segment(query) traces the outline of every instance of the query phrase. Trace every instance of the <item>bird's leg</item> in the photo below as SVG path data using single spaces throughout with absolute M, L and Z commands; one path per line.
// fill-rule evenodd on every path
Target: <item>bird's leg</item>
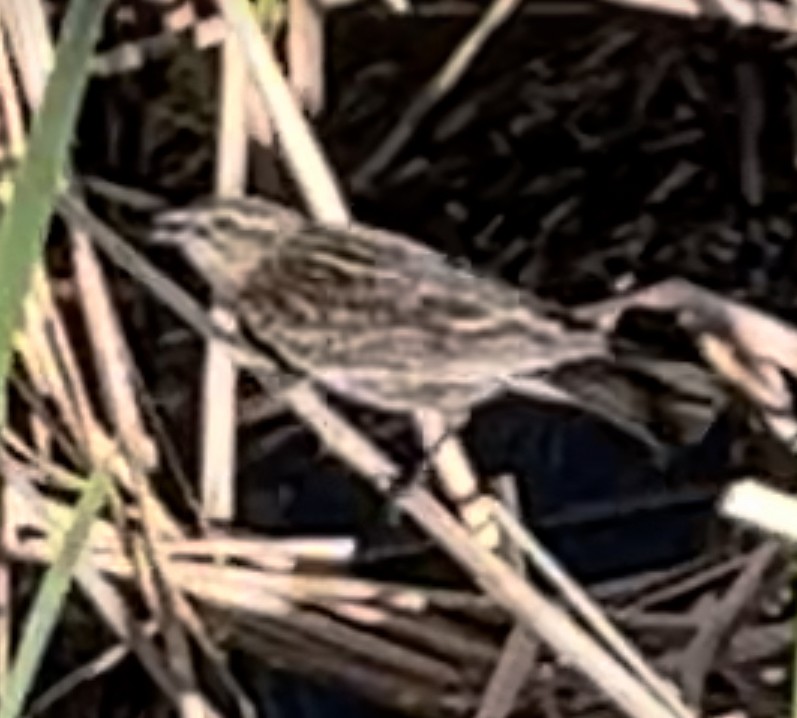
M 285 393 L 311 381 L 305 377 L 284 371 L 274 365 L 268 366 L 261 363 L 256 366 L 249 366 L 249 370 L 260 386 L 264 395 L 263 402 L 258 412 L 259 416 L 266 416 L 276 410 L 282 409 L 286 406 Z
M 386 519 L 391 526 L 399 525 L 401 512 L 400 505 L 403 497 L 411 491 L 414 487 L 428 484 L 428 477 L 431 464 L 428 458 L 425 454 L 420 463 L 414 467 L 409 467 L 394 479 L 385 494 L 387 510 Z
M 466 454 L 457 438 L 455 429 L 462 425 L 465 417 L 461 414 L 453 416 L 444 414 L 436 410 L 421 409 L 417 411 L 415 416 L 426 451 L 426 458 L 436 471 L 441 487 L 449 500 L 453 502 L 462 520 L 483 545 L 491 549 L 497 548 L 500 543 L 500 532 L 492 514 L 492 504 L 486 501 Z
M 414 486 L 428 483 L 428 478 L 433 468 L 433 457 L 439 450 L 444 442 L 455 435 L 453 429 L 447 429 L 444 433 L 436 439 L 433 445 L 426 447 L 418 464 L 402 472 L 392 483 L 387 494 L 388 499 L 395 503 Z
M 416 486 L 428 486 L 430 476 L 433 470 L 440 465 L 440 455 L 449 441 L 456 442 L 458 430 L 469 418 L 465 415 L 455 419 L 449 416 L 444 430 L 425 447 L 419 463 L 413 467 L 409 467 L 394 480 L 386 494 L 388 510 L 387 521 L 392 525 L 397 526 L 401 517 L 399 507 L 402 498 Z M 483 495 L 471 474 L 473 482 L 452 482 L 442 478 L 442 487 L 446 495 L 455 505 L 456 510 L 476 535 L 486 534 L 485 542 L 492 544 L 491 536 L 493 532 L 488 529 L 490 518 L 481 507 Z M 456 450 L 461 451 L 459 444 L 455 443 Z M 463 454 L 462 459 L 467 461 Z

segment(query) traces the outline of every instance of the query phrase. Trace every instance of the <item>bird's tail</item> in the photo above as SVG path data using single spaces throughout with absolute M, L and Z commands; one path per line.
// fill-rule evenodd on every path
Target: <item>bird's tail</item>
M 510 389 L 522 394 L 533 396 L 538 400 L 567 405 L 595 416 L 643 443 L 657 454 L 667 446 L 688 444 L 699 439 L 725 404 L 726 395 L 709 372 L 688 362 L 657 360 L 645 358 L 630 358 L 611 362 L 593 361 L 559 367 L 544 378 L 534 377 L 513 379 Z

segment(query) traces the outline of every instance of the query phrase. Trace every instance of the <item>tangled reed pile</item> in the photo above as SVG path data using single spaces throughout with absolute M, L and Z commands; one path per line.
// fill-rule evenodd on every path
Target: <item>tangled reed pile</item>
M 477 3 L 418 2 L 415 17 L 397 17 L 370 4 L 328 12 L 328 97 L 316 120 L 318 134 L 360 219 L 407 233 L 553 302 L 571 307 L 677 275 L 792 321 L 797 135 L 793 40 L 763 30 L 740 30 L 716 20 L 696 21 L 626 12 L 601 3 L 569 3 L 556 9 L 533 2 L 491 37 L 459 85 L 419 113 L 402 116 L 478 14 Z M 486 689 L 513 637 L 513 617 L 457 574 L 448 588 L 435 587 L 436 575 L 387 583 L 359 575 L 347 541 L 241 536 L 238 529 L 208 531 L 195 510 L 193 488 L 166 482 L 153 489 L 144 445 L 136 461 L 112 452 L 91 369 L 65 367 L 70 382 L 54 383 L 35 352 L 48 352 L 44 326 L 60 313 L 59 353 L 86 359 L 88 329 L 76 315 L 87 286 L 76 284 L 80 259 L 55 243 L 50 258 L 51 280 L 39 294 L 47 320 L 33 318 L 41 344 L 28 351 L 17 387 L 20 413 L 47 418 L 65 445 L 45 458 L 36 434 L 7 436 L 3 469 L 42 492 L 16 504 L 11 554 L 22 560 L 44 563 L 53 557 L 46 539 L 58 526 L 30 509 L 36 502 L 65 521 L 61 497 L 82 483 L 71 473 L 109 453 L 127 503 L 94 530 L 91 547 L 97 575 L 81 576 L 80 585 L 112 628 L 141 615 L 140 636 L 122 640 L 124 650 L 103 656 L 106 666 L 133 650 L 167 697 L 175 701 L 173 648 L 190 636 L 214 676 L 204 688 L 226 715 L 252 709 L 214 650 L 216 645 L 241 649 L 271 666 L 347 687 L 376 702 L 417 716 L 465 716 L 490 706 Z M 218 103 L 215 49 L 222 36 L 211 7 L 199 2 L 166 9 L 153 4 L 121 4 L 109 24 L 75 151 L 78 172 L 181 201 L 211 191 Z M 782 593 L 787 580 L 782 557 L 773 545 L 734 534 L 721 548 L 685 566 L 595 587 L 593 595 L 658 668 L 674 676 L 689 701 L 711 713 L 740 708 L 748 715 L 771 716 L 783 711 L 783 660 L 792 639 Z M 178 326 L 129 279 L 109 268 L 110 288 L 144 383 L 166 428 L 157 442 L 178 445 L 178 466 L 195 464 L 197 389 L 185 382 L 185 367 L 199 356 L 196 342 L 180 340 Z M 573 671 L 538 646 L 526 673 L 534 678 L 511 694 L 513 715 L 603 716 L 614 710 Z M 251 186 L 269 196 L 292 202 L 299 194 L 271 146 L 254 150 Z M 93 194 L 87 193 L 99 215 L 132 237 L 138 231 L 129 204 Z M 286 421 L 257 417 L 257 453 L 277 441 Z M 178 639 L 166 630 L 167 652 L 149 637 L 171 621 L 180 626 Z M 108 576 L 128 603 L 110 609 Z M 397 126 L 404 126 L 406 138 L 391 149 L 384 141 Z M 185 6 L 192 7 L 187 20 L 168 26 Z M 81 682 L 81 673 L 58 688 L 68 691 Z M 100 648 L 89 639 L 80 654 Z

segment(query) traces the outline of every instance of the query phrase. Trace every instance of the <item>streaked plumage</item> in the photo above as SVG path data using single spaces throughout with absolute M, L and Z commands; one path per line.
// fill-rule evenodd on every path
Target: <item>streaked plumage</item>
M 186 209 L 165 212 L 156 218 L 153 240 L 180 246 L 216 290 L 229 298 L 248 333 L 280 356 L 287 364 L 337 392 L 382 409 L 408 411 L 427 406 L 458 414 L 506 388 L 518 388 L 550 398 L 567 399 L 565 394 L 543 380 L 546 371 L 570 363 L 609 356 L 605 338 L 597 332 L 572 330 L 532 308 L 529 298 L 499 281 L 479 276 L 403 236 L 360 226 L 337 228 L 316 224 L 281 206 L 254 198 L 209 201 Z

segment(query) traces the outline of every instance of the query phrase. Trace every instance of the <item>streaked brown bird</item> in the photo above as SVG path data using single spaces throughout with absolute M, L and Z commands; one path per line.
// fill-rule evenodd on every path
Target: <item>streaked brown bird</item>
M 611 357 L 606 336 L 596 331 L 572 328 L 535 307 L 532 298 L 496 280 L 478 275 L 404 236 L 359 225 L 336 227 L 315 223 L 278 204 L 255 198 L 207 200 L 191 207 L 164 212 L 155 218 L 152 241 L 181 247 L 217 293 L 232 304 L 246 333 L 290 366 L 334 392 L 379 409 L 404 412 L 425 408 L 441 410 L 454 420 L 463 419 L 474 405 L 507 390 L 565 403 L 581 404 L 548 378 L 559 367 Z M 586 407 L 629 430 L 627 422 L 597 407 Z

